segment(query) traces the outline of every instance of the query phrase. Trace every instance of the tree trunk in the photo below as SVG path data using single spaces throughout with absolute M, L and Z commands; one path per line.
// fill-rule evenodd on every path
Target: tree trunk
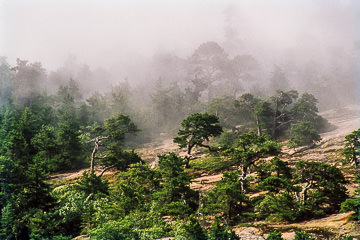
M 276 105 L 275 109 L 273 122 L 272 135 L 274 137 L 276 137 L 277 119 L 278 116 L 277 116 L 279 105 L 279 101 L 280 100 L 276 99 Z
M 305 202 L 307 199 L 307 194 L 308 190 L 312 187 L 313 183 L 311 181 L 310 184 L 309 182 L 305 188 L 304 188 L 303 192 L 303 196 L 302 201 L 303 199 L 303 204 L 305 204 Z
M 93 172 L 94 170 L 95 160 L 95 156 L 98 150 L 99 144 L 99 139 L 98 137 L 94 139 L 94 146 L 91 157 L 90 171 Z
M 110 137 L 108 136 L 101 136 L 97 137 L 89 141 L 92 142 L 92 141 L 94 142 L 94 146 L 91 156 L 90 170 L 91 172 L 94 171 L 95 164 L 95 160 L 96 154 L 98 150 L 99 146 L 99 142 L 104 139 L 108 139 Z
M 257 135 L 259 136 L 263 135 L 262 134 L 261 124 L 258 116 L 256 116 L 256 120 L 257 130 Z
M 242 173 L 240 179 L 241 180 L 240 183 L 241 189 L 243 193 L 245 193 L 245 189 L 244 182 L 246 179 L 247 175 L 247 171 L 248 167 L 247 166 L 243 166 L 242 169 Z

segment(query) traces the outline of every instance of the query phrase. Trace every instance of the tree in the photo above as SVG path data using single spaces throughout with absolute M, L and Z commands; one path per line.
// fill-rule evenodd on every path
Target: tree
M 132 163 L 141 161 L 140 157 L 133 151 L 125 151 L 123 148 L 124 141 L 128 133 L 129 134 L 134 134 L 139 131 L 136 125 L 133 123 L 128 115 L 119 114 L 115 116 L 106 120 L 105 121 L 104 126 L 100 126 L 96 127 L 95 132 L 98 135 L 89 142 L 94 142 L 94 147 L 91 155 L 91 159 L 90 170 L 94 172 L 95 163 L 95 159 L 98 158 L 100 159 L 100 164 L 105 167 L 100 175 L 100 176 L 106 171 L 112 168 L 116 168 L 120 170 L 124 170 Z M 101 145 L 104 149 L 102 151 L 98 152 Z
M 85 171 L 84 171 L 82 176 L 75 186 L 75 188 L 79 191 L 84 192 L 87 197 L 91 194 L 95 194 L 93 195 L 100 194 L 104 194 L 108 195 L 108 182 L 95 175 L 94 171 L 89 173 Z
M 260 177 L 260 182 L 257 187 L 259 189 L 268 191 L 264 199 L 260 202 L 256 206 L 255 210 L 268 219 L 282 221 L 293 221 L 297 219 L 299 215 L 299 203 L 296 199 L 297 194 L 301 191 L 301 187 L 294 184 L 292 177 L 291 171 L 287 163 L 283 161 L 277 157 L 274 157 L 269 163 L 263 164 L 258 168 L 265 167 L 268 172 Z
M 274 64 L 274 69 L 272 73 L 271 72 L 270 85 L 270 89 L 274 90 L 285 89 L 285 90 L 289 88 L 289 82 L 284 72 L 279 66 L 275 65 Z
M 159 213 L 182 217 L 194 211 L 197 207 L 197 194 L 194 190 L 190 189 L 190 179 L 184 171 L 183 159 L 175 155 L 175 153 L 170 153 L 168 154 L 159 155 L 159 168 L 158 170 L 161 177 L 161 181 L 160 190 L 154 194 L 154 198 L 159 206 Z
M 279 153 L 280 149 L 279 145 L 275 142 L 271 140 L 269 140 L 267 136 L 258 136 L 253 132 L 250 132 L 239 135 L 237 143 L 230 149 L 225 151 L 225 154 L 229 154 L 232 159 L 236 159 L 240 167 L 241 165 L 242 173 L 240 179 L 245 180 L 247 176 L 249 169 L 258 160 L 262 157 L 265 157 L 269 155 L 275 155 Z M 242 188 L 244 191 L 244 187 L 242 184 Z
M 177 228 L 175 231 L 175 240 L 187 239 L 192 240 L 205 240 L 209 239 L 207 237 L 206 230 L 202 228 L 202 227 L 198 220 L 192 215 L 188 218 L 190 219 L 186 222 L 180 222 L 180 224 L 178 224 Z
M 221 224 L 221 222 L 219 217 L 215 217 L 215 220 L 209 230 L 209 235 L 208 239 L 211 240 L 240 240 L 239 236 L 238 236 L 235 234 L 236 233 L 224 225 L 226 224 Z
M 297 161 L 295 170 L 296 180 L 303 185 L 299 200 L 302 206 L 301 211 L 303 216 L 309 217 L 310 216 L 320 216 L 325 213 L 329 213 L 340 209 L 340 205 L 347 197 L 347 191 L 345 185 L 347 182 L 341 172 L 336 166 L 332 166 L 328 164 L 319 162 L 315 162 Z
M 274 115 L 273 120 L 272 135 L 273 137 L 277 137 L 278 130 L 282 127 L 287 126 L 292 122 L 291 115 L 287 107 L 291 104 L 298 98 L 298 92 L 294 90 L 289 91 L 285 92 L 278 89 L 276 95 L 272 96 L 271 98 L 274 104 Z
M 238 98 L 235 102 L 235 108 L 237 108 L 245 121 L 249 120 L 253 121 L 256 127 L 257 131 L 257 135 L 260 136 L 263 134 L 263 129 L 270 129 L 270 123 L 273 113 L 269 102 L 255 97 L 249 93 L 245 93 Z
M 21 106 L 30 106 L 34 98 L 43 91 L 44 91 L 46 86 L 45 82 L 46 78 L 45 70 L 39 62 L 31 63 L 25 60 L 17 59 L 17 65 L 13 68 L 14 72 L 14 77 L 12 86 L 13 92 L 13 96 L 15 103 Z
M 8 240 L 9 239 L 13 239 L 14 236 L 13 231 L 14 222 L 16 218 L 15 213 L 15 204 L 14 200 L 15 195 L 14 176 L 16 169 L 14 162 L 4 156 L 0 156 L 0 217 L 1 215 L 0 224 L 0 238 Z
M 329 124 L 326 119 L 325 119 L 319 115 L 318 114 L 318 110 L 317 105 L 318 101 L 313 95 L 306 92 L 301 95 L 301 96 L 294 104 L 291 110 L 290 111 L 293 119 L 295 123 L 304 121 L 308 121 L 312 123 L 313 129 L 314 127 L 317 131 L 321 131 L 329 127 Z
M 56 157 L 56 162 L 57 161 L 59 165 L 57 170 L 61 170 L 72 169 L 77 168 L 83 165 L 82 159 L 83 155 L 83 150 L 80 138 L 80 127 L 72 113 L 65 112 L 58 124 L 59 129 L 57 135 L 57 139 L 56 139 L 58 150 L 59 148 L 59 153 Z
M 159 79 L 156 84 L 155 92 L 151 95 L 152 105 L 156 114 L 157 125 L 161 128 L 170 127 L 169 124 L 179 122 L 184 115 L 183 110 L 185 103 L 184 95 L 177 84 L 173 84 L 168 87 L 164 87 L 162 79 Z
M 295 147 L 299 146 L 308 145 L 321 140 L 321 138 L 317 131 L 312 125 L 309 121 L 302 121 L 302 122 L 291 124 L 291 133 L 290 140 L 288 145 L 291 147 Z
M 4 57 L 0 57 L 0 106 L 3 106 L 8 104 L 11 96 L 12 94 L 11 85 L 12 73 L 9 65 Z
M 56 133 L 54 127 L 47 125 L 43 125 L 39 132 L 31 139 L 31 143 L 35 148 L 38 151 L 36 155 L 37 158 L 42 159 L 45 163 L 45 167 L 48 172 L 55 172 L 61 170 L 69 169 L 72 165 L 66 162 L 62 160 L 65 160 L 57 157 L 60 152 L 56 140 Z
M 123 217 L 129 214 L 133 210 L 138 209 L 142 209 L 146 208 L 151 199 L 151 195 L 157 190 L 159 189 L 159 181 L 156 179 L 159 179 L 157 172 L 150 169 L 147 164 L 139 162 L 139 163 L 130 164 L 130 168 L 126 171 L 122 172 L 117 175 L 118 180 L 113 186 L 111 193 L 111 198 L 116 206 L 116 210 L 121 213 L 117 216 L 115 215 L 114 217 Z
M 76 105 L 81 101 L 82 97 L 82 95 L 80 91 L 78 82 L 71 78 L 68 83 L 68 84 L 64 86 L 62 84 L 59 88 L 57 92 L 57 96 L 56 96 L 59 102 L 65 105 L 72 102 L 76 104 Z
M 224 172 L 221 180 L 215 184 L 217 186 L 207 193 L 206 208 L 207 212 L 213 213 L 223 213 L 228 224 L 245 209 L 247 204 L 249 203 L 249 200 L 241 186 L 244 184 L 239 181 L 244 181 L 239 179 L 239 171 L 234 171 L 232 172 Z
M 232 96 L 228 95 L 225 95 L 218 97 L 211 100 L 207 108 L 210 113 L 215 114 L 219 119 L 222 127 L 223 126 L 229 128 L 233 127 L 236 124 L 238 116 L 233 103 L 234 102 L 234 98 Z
M 219 124 L 219 119 L 215 115 L 206 113 L 203 114 L 199 113 L 195 113 L 183 120 L 181 124 L 182 128 L 178 132 L 178 136 L 174 138 L 173 142 L 179 144 L 180 148 L 186 148 L 188 156 L 186 157 L 185 166 L 187 168 L 189 167 L 189 163 L 191 156 L 191 152 L 193 147 L 197 146 L 210 148 L 210 146 L 204 144 L 204 141 L 209 141 L 210 137 L 214 137 L 218 136 L 222 133 L 222 129 Z
M 350 134 L 348 134 L 345 138 L 345 146 L 343 151 L 342 152 L 343 155 L 345 156 L 345 160 L 349 162 L 353 162 L 358 169 L 360 162 L 360 127 L 359 129 L 354 131 Z
M 206 84 L 206 88 L 207 92 L 207 101 L 210 102 L 214 95 L 214 90 L 213 86 L 216 81 L 222 80 L 224 73 L 223 69 L 225 64 L 229 61 L 227 55 L 223 49 L 215 42 L 205 42 L 198 47 L 194 52 L 190 59 L 189 58 L 190 63 L 193 68 L 192 73 L 195 78 L 200 80 Z

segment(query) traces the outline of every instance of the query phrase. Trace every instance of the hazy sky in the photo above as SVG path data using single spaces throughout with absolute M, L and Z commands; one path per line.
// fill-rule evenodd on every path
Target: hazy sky
M 88 64 L 92 67 L 112 67 L 126 60 L 130 56 L 150 58 L 155 52 L 166 51 L 185 57 L 189 56 L 197 46 L 206 41 L 216 41 L 220 43 L 225 42 L 224 31 L 227 8 L 234 11 L 231 24 L 244 44 L 244 51 L 250 49 L 258 54 L 271 54 L 288 49 L 295 49 L 312 54 L 322 54 L 327 48 L 319 49 L 319 46 L 341 47 L 350 49 L 359 38 L 359 1 L 353 0 L 244 0 L 240 1 L 210 0 L 112 0 L 0 0 L 0 55 L 8 57 L 9 62 L 13 64 L 16 58 L 42 62 L 46 68 L 54 69 L 60 66 L 69 55 L 75 55 L 79 62 Z

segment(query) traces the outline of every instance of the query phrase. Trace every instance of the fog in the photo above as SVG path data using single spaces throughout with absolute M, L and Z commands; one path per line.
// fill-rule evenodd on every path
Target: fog
M 80 0 L 74 1 L 46 0 L 1 0 L 0 5 L 0 56 L 5 56 L 10 65 L 15 65 L 17 58 L 31 62 L 41 62 L 48 76 L 55 76 L 61 70 L 70 72 L 65 75 L 78 81 L 86 81 L 85 72 L 92 78 L 91 88 L 106 88 L 126 80 L 132 86 L 152 85 L 159 78 L 180 79 L 187 76 L 166 72 L 166 67 L 161 66 L 161 56 L 171 56 L 184 60 L 189 59 L 197 48 L 203 43 L 211 41 L 218 43 L 231 58 L 237 55 L 250 55 L 257 61 L 261 69 L 257 74 L 257 86 L 263 85 L 270 79 L 275 65 L 281 67 L 292 87 L 304 91 L 310 89 L 315 94 L 322 91 L 321 87 L 314 89 L 307 83 L 317 81 L 319 86 L 331 85 L 335 82 L 345 82 L 343 89 L 337 89 L 351 92 L 351 97 L 357 96 L 356 87 L 348 90 L 349 86 L 357 86 L 359 49 L 358 44 L 360 38 L 358 29 L 360 3 L 354 0 L 304 0 L 290 1 L 280 0 L 262 1 L 258 0 L 228 1 L 208 0 L 184 1 L 146 0 L 99 1 Z M 96 82 L 101 82 L 101 87 L 96 86 Z

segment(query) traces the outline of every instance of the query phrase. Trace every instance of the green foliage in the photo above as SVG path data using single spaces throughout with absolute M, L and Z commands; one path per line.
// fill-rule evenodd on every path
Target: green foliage
M 185 221 L 181 221 L 176 224 L 175 231 L 174 229 L 175 233 L 174 239 L 179 240 L 205 240 L 209 239 L 207 237 L 206 230 L 204 230 L 201 226 L 199 222 L 194 216 L 190 216 L 188 221 L 184 222 Z
M 282 190 L 284 189 L 288 191 L 293 191 L 294 189 L 294 187 L 290 180 L 286 178 L 282 178 L 275 176 L 270 176 L 268 177 L 258 184 L 258 188 L 262 190 L 265 190 L 274 193 L 278 193 Z
M 125 139 L 128 134 L 134 134 L 139 131 L 136 125 L 133 123 L 128 115 L 119 114 L 106 120 L 103 127 L 95 125 L 94 132 L 98 136 L 91 140 L 89 140 L 94 142 L 94 148 L 92 152 L 92 168 L 96 157 L 97 159 L 100 154 L 100 165 L 105 167 L 104 171 L 113 168 L 120 170 L 126 170 L 130 164 L 142 161 L 140 157 L 133 151 L 128 151 L 124 150 L 124 143 Z
M 88 173 L 87 171 L 84 171 L 82 176 L 75 187 L 77 190 L 82 192 L 87 196 L 91 195 L 92 194 L 96 195 L 97 194 L 108 194 L 108 184 L 106 180 L 103 180 L 99 177 L 93 172 Z
M 356 189 L 354 194 L 352 198 L 347 199 L 343 202 L 341 204 L 341 212 L 347 212 L 354 211 L 355 213 L 352 217 L 353 219 L 360 220 L 360 188 L 359 188 L 357 189 Z M 356 177 L 358 182 L 360 182 L 359 178 L 360 178 L 358 174 Z
M 291 124 L 291 134 L 289 143 L 289 147 L 295 147 L 299 146 L 308 145 L 321 140 L 320 135 L 319 135 L 317 130 L 313 127 L 312 123 L 308 121 L 303 121 L 295 124 Z
M 264 199 L 258 202 L 255 209 L 261 216 L 265 217 L 269 220 L 284 221 L 292 221 L 314 217 L 322 216 L 326 213 L 330 213 L 338 210 L 342 201 L 346 200 L 346 189 L 344 185 L 346 181 L 340 170 L 335 167 L 324 163 L 316 162 L 310 162 L 300 161 L 296 163 L 294 178 L 285 163 L 279 159 L 275 158 L 270 162 L 265 165 L 267 169 L 260 178 L 260 182 L 257 187 L 268 192 Z
M 277 231 L 271 231 L 267 238 L 264 240 L 284 240 L 282 237 L 282 233 Z
M 234 102 L 234 98 L 228 95 L 224 95 L 216 98 L 213 98 L 208 105 L 208 106 L 207 110 L 212 114 L 216 115 L 219 119 L 220 124 L 225 127 L 230 128 L 236 125 L 239 114 L 235 110 L 233 102 Z
M 255 164 L 256 161 L 261 157 L 265 157 L 271 155 L 277 155 L 280 151 L 280 147 L 275 141 L 269 140 L 267 136 L 264 135 L 260 136 L 257 135 L 253 132 L 247 132 L 249 133 L 240 134 L 237 141 L 232 148 L 224 151 L 224 155 L 230 155 L 231 158 L 237 161 L 237 162 L 242 168 L 242 178 L 245 179 L 250 167 Z
M 271 133 L 272 137 L 278 137 L 281 132 L 286 129 L 287 129 L 292 119 L 291 113 L 289 109 L 289 107 L 294 101 L 298 96 L 298 92 L 294 90 L 289 91 L 285 91 L 277 90 L 275 95 L 271 97 L 271 99 L 274 105 L 274 109 L 273 111 L 274 113 L 272 122 L 272 128 Z
M 30 235 L 30 240 L 71 240 L 72 238 L 72 236 L 55 235 L 51 236 L 50 238 L 46 237 L 44 237 L 38 234 L 33 233 L 31 234 Z
M 78 168 L 83 165 L 81 157 L 83 157 L 82 146 L 80 140 L 80 128 L 78 124 L 72 115 L 66 113 L 63 117 L 63 120 L 59 122 L 59 129 L 57 139 L 58 148 L 59 153 L 56 161 L 58 162 L 56 170 L 63 170 L 74 169 Z
M 222 149 L 225 149 L 234 144 L 235 140 L 236 140 L 237 136 L 235 133 L 227 131 L 224 131 L 217 140 L 217 142 Z
M 286 192 L 283 192 L 275 194 L 271 193 L 266 195 L 266 197 L 255 207 L 255 211 L 259 213 L 261 216 L 266 217 L 267 220 L 278 221 L 294 221 L 298 219 L 300 215 L 299 211 L 300 205 L 296 200 L 294 195 L 290 193 Z
M 156 201 L 157 205 L 158 211 L 163 214 L 168 214 L 176 216 L 183 217 L 187 214 L 189 214 L 194 211 L 197 207 L 197 201 L 198 197 L 196 192 L 190 188 L 190 178 L 184 173 L 183 159 L 177 156 L 173 153 L 168 153 L 170 154 L 159 155 L 159 168 L 158 170 L 160 174 L 162 183 L 158 192 L 154 193 L 154 197 Z
M 212 225 L 208 232 L 208 239 L 211 240 L 240 240 L 240 238 L 236 235 L 234 231 L 232 231 L 227 227 L 223 224 L 221 224 L 220 218 L 216 217 L 215 216 L 215 220 Z
M 235 217 L 242 213 L 246 208 L 249 201 L 248 197 L 245 194 L 243 189 L 246 184 L 243 180 L 239 180 L 239 171 L 234 171 L 232 172 L 224 172 L 221 181 L 217 182 L 216 187 L 211 190 L 207 193 L 207 197 L 205 210 L 209 213 L 223 213 L 228 222 L 233 221 Z
M 118 181 L 112 185 L 111 192 L 111 198 L 116 206 L 116 212 L 121 216 L 127 215 L 133 210 L 145 208 L 146 206 L 152 199 L 151 195 L 159 188 L 159 181 L 155 179 L 157 178 L 157 173 L 153 171 L 144 163 L 137 163 L 135 164 L 131 164 L 128 171 L 122 172 L 117 175 Z M 113 212 L 113 215 L 117 216 L 117 213 Z
M 345 156 L 345 160 L 349 162 L 353 162 L 357 168 L 359 166 L 360 156 L 360 129 L 359 129 L 355 131 L 354 131 L 350 134 L 346 136 L 345 137 L 345 144 L 344 149 L 341 153 Z
M 270 170 L 276 173 L 276 176 L 279 177 L 291 179 L 292 178 L 291 169 L 288 163 L 283 161 L 278 157 L 277 156 L 270 160 Z
M 291 110 L 291 112 L 295 121 L 298 122 L 308 121 L 311 122 L 313 127 L 318 131 L 323 131 L 329 128 L 329 124 L 326 119 L 325 119 L 319 115 L 318 114 L 318 109 L 316 105 L 317 105 L 318 101 L 313 95 L 305 92 L 302 95 L 294 105 Z
M 210 147 L 204 144 L 203 145 L 204 141 L 209 141 L 210 137 L 214 137 L 219 136 L 222 132 L 222 127 L 218 124 L 219 120 L 217 116 L 210 114 L 206 113 L 202 114 L 200 113 L 196 113 L 189 116 L 181 122 L 182 129 L 179 129 L 178 136 L 174 138 L 174 143 L 178 143 L 181 148 L 187 148 L 187 154 L 191 154 L 192 148 L 196 146 L 205 147 Z M 189 157 L 185 163 L 187 168 L 189 163 L 188 162 L 190 158 Z
M 235 101 L 235 106 L 238 111 L 242 117 L 242 122 L 246 123 L 251 120 L 256 127 L 258 136 L 263 134 L 263 129 L 267 130 L 268 133 L 270 133 L 271 121 L 273 114 L 273 110 L 272 110 L 269 102 L 263 99 L 256 98 L 251 93 L 245 93 L 239 97 L 239 99 Z
M 189 172 L 193 171 L 202 170 L 207 172 L 208 173 L 212 173 L 219 172 L 223 170 L 225 170 L 232 166 L 237 162 L 235 161 L 227 158 L 223 156 L 210 156 L 208 157 L 202 158 L 198 158 L 190 161 L 190 168 L 186 170 L 190 171 Z
M 72 79 L 60 87 L 55 95 L 46 95 L 45 89 L 47 77 L 41 64 L 18 60 L 13 72 L 4 60 L 0 59 L 0 154 L 0 239 L 66 240 L 86 233 L 93 239 L 154 239 L 174 235 L 176 239 L 240 239 L 228 226 L 249 217 L 294 221 L 336 211 L 346 196 L 343 176 L 336 168 L 312 163 L 297 164 L 295 174 L 284 161 L 277 158 L 260 165 L 254 166 L 265 157 L 279 153 L 279 145 L 263 134 L 273 134 L 273 138 L 286 136 L 291 123 L 300 128 L 298 135 L 309 137 L 313 129 L 320 131 L 327 122 L 317 114 L 316 99 L 310 94 L 304 93 L 298 101 L 296 91 L 279 91 L 271 100 L 246 93 L 234 101 L 241 88 L 240 78 L 251 77 L 250 71 L 256 68 L 253 59 L 248 56 L 237 56 L 230 60 L 218 44 L 210 42 L 200 46 L 191 58 L 192 77 L 190 85 L 180 87 L 176 84 L 164 85 L 160 82 L 151 96 L 152 104 L 131 109 L 134 98 L 140 98 L 144 102 L 148 101 L 140 88 L 129 95 L 129 86 L 125 83 L 104 94 L 94 93 L 84 102 L 78 83 Z M 159 167 L 155 170 L 150 169 L 134 150 L 129 150 L 128 137 L 139 131 L 137 125 L 148 130 L 143 137 L 153 137 L 147 133 L 171 132 L 187 114 L 193 114 L 185 119 L 174 142 L 187 149 L 188 156 L 184 160 L 172 153 L 159 156 Z M 64 186 L 57 182 L 57 188 L 53 190 L 48 181 L 48 174 L 82 168 L 88 160 L 91 150 L 93 159 L 105 169 L 115 168 L 122 171 L 109 183 L 93 172 L 85 172 L 74 185 L 70 180 L 61 180 L 72 183 Z M 224 172 L 222 178 L 213 189 L 202 195 L 190 188 L 190 177 L 187 173 L 198 170 L 209 173 L 227 170 L 237 163 L 243 171 Z M 223 154 L 190 161 L 191 170 L 184 172 L 184 164 L 188 167 L 193 147 L 206 147 L 213 151 L 207 142 L 223 132 L 219 122 L 235 131 L 223 133 L 218 141 Z M 250 200 L 245 193 L 250 190 L 247 175 L 255 166 L 258 174 L 258 188 L 268 192 Z M 359 141 L 355 131 L 355 135 L 347 138 L 344 154 L 348 160 L 358 164 L 358 146 L 351 141 Z M 202 214 L 226 216 L 223 224 L 217 216 L 208 233 L 193 215 L 197 211 Z M 357 195 L 341 204 L 343 210 L 355 210 L 357 219 L 360 206 Z M 60 71 L 51 76 L 62 85 L 66 81 Z M 226 89 L 225 84 L 214 84 L 221 79 L 231 84 L 231 89 Z M 236 139 L 238 133 L 248 129 L 256 129 L 257 134 L 251 132 L 242 134 Z M 311 129 L 304 132 L 303 122 L 311 122 Z M 272 79 L 284 77 L 279 69 Z M 199 101 L 208 94 L 208 105 Z M 183 62 L 176 58 L 170 58 L 174 62 L 182 66 Z M 214 114 L 192 113 L 206 110 Z M 232 94 L 219 97 L 225 90 Z M 309 239 L 303 233 L 298 239 Z M 90 72 L 84 68 L 84 75 L 80 79 Z M 134 122 L 127 114 L 132 112 Z M 91 147 L 91 141 L 97 139 L 96 143 Z M 252 211 L 256 203 L 256 215 Z M 257 186 L 251 185 L 251 190 L 255 190 Z M 204 221 L 210 216 L 202 215 Z M 173 75 L 164 75 L 174 80 Z
M 119 239 L 128 240 L 135 240 L 140 239 L 139 234 L 134 228 L 135 228 L 134 224 L 131 220 L 125 219 L 123 220 L 108 222 L 104 224 L 100 227 L 96 228 L 90 232 L 91 239 L 98 240 L 115 240 Z
M 319 162 L 310 162 L 300 161 L 296 163 L 296 179 L 301 183 L 306 184 L 306 189 L 303 194 L 303 205 L 302 212 L 303 216 L 319 215 L 335 211 L 340 209 L 340 205 L 347 197 L 347 191 L 345 185 L 347 182 L 341 172 L 336 166 L 332 166 L 328 164 Z
M 295 231 L 295 236 L 294 240 L 315 240 L 315 238 L 311 235 L 305 232 L 301 232 Z

